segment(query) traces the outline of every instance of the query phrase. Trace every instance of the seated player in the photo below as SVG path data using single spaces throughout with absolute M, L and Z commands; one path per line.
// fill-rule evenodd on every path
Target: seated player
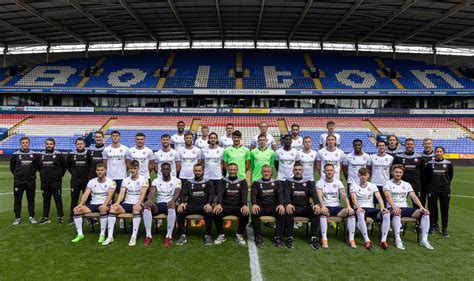
M 204 216 L 204 218 L 206 229 L 204 240 L 205 245 L 212 245 L 213 241 L 211 237 L 212 225 L 212 206 L 215 195 L 214 187 L 211 181 L 203 178 L 204 172 L 203 165 L 198 163 L 193 168 L 194 178 L 186 182 L 183 186 L 180 196 L 180 204 L 177 209 L 178 213 L 177 215 L 179 239 L 177 241 L 176 245 L 182 245 L 187 242 L 185 232 L 185 226 L 186 216 L 196 214 Z
M 411 217 L 420 220 L 421 231 L 422 235 L 420 246 L 431 250 L 435 249 L 430 244 L 428 240 L 428 234 L 430 222 L 428 210 L 424 208 L 410 184 L 402 180 L 401 179 L 405 170 L 404 166 L 400 164 L 396 164 L 392 166 L 392 180 L 387 181 L 383 189 L 386 197 L 388 207 L 391 211 L 392 217 L 392 227 L 394 232 L 396 247 L 399 249 L 404 250 L 405 248 L 400 237 L 401 221 L 401 217 Z M 409 196 L 418 208 L 409 208 L 406 199 Z
M 319 180 L 316 184 L 316 188 L 319 201 L 321 205 L 321 214 L 320 219 L 322 239 L 322 247 L 328 249 L 327 230 L 327 217 L 331 216 L 335 216 L 346 219 L 346 223 L 349 236 L 349 244 L 351 248 L 357 248 L 354 240 L 355 224 L 355 218 L 354 211 L 351 207 L 348 199 L 346 195 L 343 183 L 338 179 L 334 178 L 334 164 L 327 163 L 324 167 L 325 178 Z M 345 208 L 341 207 L 340 202 L 340 198 L 345 204 Z
M 161 169 L 162 177 L 159 177 L 153 180 L 147 200 L 144 205 L 143 217 L 146 233 L 146 237 L 144 241 L 144 246 L 148 246 L 152 241 L 151 229 L 153 217 L 160 214 L 167 214 L 167 233 L 164 240 L 164 247 L 171 247 L 172 241 L 172 234 L 175 225 L 176 217 L 175 203 L 180 194 L 181 188 L 181 181 L 177 178 L 171 175 L 171 165 L 166 162 L 161 164 Z M 156 204 L 153 203 L 151 198 L 156 192 Z
M 273 216 L 276 220 L 276 227 L 274 239 L 274 245 L 281 248 L 281 238 L 283 233 L 285 208 L 284 205 L 284 197 L 283 188 L 280 181 L 271 178 L 272 174 L 272 167 L 268 164 L 262 166 L 261 172 L 262 174 L 262 178 L 254 181 L 251 188 L 252 218 L 252 222 L 255 238 L 256 247 L 263 247 L 263 241 L 261 233 L 261 225 L 260 216 Z
M 71 241 L 76 243 L 84 239 L 83 228 L 83 220 L 82 215 L 89 213 L 96 212 L 100 212 L 100 233 L 98 243 L 103 243 L 105 240 L 105 233 L 107 226 L 107 219 L 108 207 L 115 193 L 116 185 L 112 179 L 106 177 L 106 171 L 105 166 L 100 162 L 96 167 L 97 177 L 89 181 L 78 205 L 73 209 L 74 215 L 74 221 L 78 235 Z M 85 204 L 90 194 L 91 198 L 90 204 L 85 205 Z
M 320 207 L 317 205 L 318 201 L 313 181 L 303 179 L 303 166 L 298 163 L 293 166 L 293 178 L 286 180 L 283 184 L 285 198 L 286 208 L 285 224 L 288 237 L 285 242 L 287 248 L 293 248 L 293 239 L 294 217 L 299 216 L 308 217 L 311 224 L 311 235 L 310 246 L 315 250 L 320 248 L 317 232 L 318 232 L 319 224 L 318 214 L 320 213 Z M 309 202 L 312 198 L 313 203 Z
M 108 218 L 108 237 L 101 245 L 108 245 L 114 242 L 114 236 L 113 238 L 115 224 L 117 215 L 125 213 L 133 213 L 133 229 L 131 238 L 129 242 L 129 246 L 135 246 L 137 235 L 141 220 L 142 206 L 149 186 L 148 181 L 144 176 L 139 175 L 139 167 L 140 163 L 136 160 L 132 160 L 129 166 L 130 176 L 124 179 L 116 202 L 111 205 Z
M 385 207 L 382 196 L 380 194 L 376 185 L 367 181 L 370 175 L 368 168 L 360 168 L 358 172 L 359 182 L 352 182 L 350 189 L 352 202 L 356 210 L 357 220 L 357 225 L 365 241 L 365 247 L 368 251 L 372 249 L 371 242 L 368 236 L 366 221 L 366 217 L 371 217 L 374 221 L 378 221 L 382 220 L 382 234 L 380 243 L 380 247 L 385 250 L 388 250 L 388 245 L 386 241 L 390 225 L 390 212 Z M 374 208 L 374 197 L 376 198 L 382 209 Z
M 218 185 L 216 205 L 213 210 L 215 223 L 218 234 L 217 238 L 214 242 L 214 244 L 221 244 L 226 241 L 223 226 L 222 218 L 229 215 L 233 215 L 239 217 L 239 223 L 237 233 L 235 239 L 236 242 L 241 245 L 245 245 L 246 243 L 243 237 L 244 231 L 249 219 L 249 209 L 247 205 L 248 191 L 248 186 L 246 180 L 238 177 L 238 167 L 236 163 L 231 163 L 227 166 L 228 176 L 221 180 Z

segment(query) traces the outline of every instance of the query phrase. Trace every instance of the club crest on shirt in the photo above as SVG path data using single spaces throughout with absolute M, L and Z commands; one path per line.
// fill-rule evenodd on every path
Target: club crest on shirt
M 123 150 L 121 149 L 118 151 L 121 153 L 123 153 Z
M 141 153 L 144 155 L 147 153 L 144 151 Z
M 305 183 L 303 183 L 303 185 L 305 188 L 307 184 Z
M 53 159 L 56 158 L 56 155 L 53 155 L 52 157 Z
M 413 160 L 416 162 L 418 162 L 418 159 L 416 158 Z
M 235 186 L 240 187 L 240 183 L 236 183 L 238 184 Z
M 406 187 L 404 186 L 402 186 L 402 190 L 405 191 L 406 189 Z
M 204 182 L 201 186 L 204 188 L 205 186 Z
M 443 167 L 446 168 L 448 166 L 445 164 L 443 164 Z
M 271 186 L 275 186 L 275 182 L 274 184 L 272 181 Z
M 338 157 L 338 153 L 335 153 L 335 156 Z

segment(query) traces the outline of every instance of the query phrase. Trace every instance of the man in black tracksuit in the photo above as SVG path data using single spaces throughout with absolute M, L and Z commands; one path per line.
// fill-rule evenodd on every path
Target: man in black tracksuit
M 211 230 L 212 232 L 212 205 L 214 201 L 215 194 L 214 187 L 211 181 L 203 179 L 204 173 L 204 169 L 203 165 L 198 163 L 194 165 L 193 170 L 194 174 L 194 178 L 186 182 L 182 188 L 180 196 L 180 205 L 178 206 L 177 213 L 178 231 L 180 236 L 177 242 L 177 245 L 182 245 L 187 242 L 185 234 L 185 226 L 186 216 L 196 214 L 204 216 L 206 230 L 204 239 L 205 245 L 212 245 Z
M 100 163 L 103 163 L 103 159 L 102 152 L 104 150 L 105 146 L 103 141 L 104 137 L 104 133 L 100 131 L 96 131 L 94 135 L 95 145 L 91 145 L 87 151 L 87 162 L 86 164 L 89 170 L 89 175 L 88 179 L 90 180 L 97 177 L 96 170 L 96 165 Z
M 248 193 L 248 186 L 246 180 L 238 177 L 238 167 L 236 163 L 231 163 L 227 166 L 228 176 L 219 181 L 217 196 L 217 203 L 213 210 L 216 228 L 218 233 L 218 238 L 213 242 L 216 244 L 221 244 L 225 241 L 225 237 L 222 218 L 228 215 L 233 215 L 238 217 L 239 224 L 236 236 L 235 241 L 241 245 L 245 245 L 245 241 L 243 238 L 244 231 L 249 219 L 249 209 L 247 205 Z
M 293 169 L 294 177 L 284 182 L 283 185 L 286 207 L 286 229 L 288 237 L 285 243 L 287 248 L 293 248 L 293 237 L 294 217 L 297 216 L 308 217 L 311 224 L 311 239 L 310 244 L 313 249 L 320 249 L 318 235 L 320 224 L 320 220 L 318 215 L 319 211 L 318 205 L 319 201 L 314 183 L 311 181 L 307 181 L 303 179 L 303 168 L 301 164 L 295 164 Z M 312 206 L 310 199 L 314 200 Z
M 51 201 L 51 197 L 53 197 L 56 205 L 58 220 L 57 222 L 60 224 L 64 223 L 64 218 L 63 207 L 61 195 L 62 191 L 62 177 L 64 176 L 66 169 L 66 162 L 61 153 L 55 149 L 55 140 L 49 137 L 45 142 L 46 149 L 38 155 L 38 169 L 40 173 L 41 186 L 41 190 L 43 197 L 43 217 L 40 222 L 40 224 L 44 224 L 51 223 L 49 216 Z
M 35 196 L 36 182 L 37 160 L 36 152 L 31 151 L 29 147 L 30 143 L 30 139 L 27 137 L 21 137 L 20 142 L 20 149 L 13 154 L 10 159 L 10 170 L 14 177 L 14 206 L 15 220 L 12 225 L 17 225 L 21 223 L 21 213 L 23 193 L 26 191 L 26 195 L 28 204 L 29 220 L 30 224 L 36 224 L 37 222 L 35 218 Z
M 70 184 L 71 199 L 70 210 L 70 216 L 69 223 L 72 224 L 74 223 L 73 216 L 73 210 L 78 204 L 80 194 L 85 192 L 86 187 L 89 179 L 89 168 L 87 165 L 87 152 L 85 148 L 85 143 L 83 138 L 77 138 L 75 144 L 76 142 L 76 150 L 70 152 L 67 157 L 66 162 L 67 170 L 71 173 Z
M 453 176 L 453 167 L 450 161 L 443 158 L 444 151 L 444 147 L 437 147 L 435 150 L 436 155 L 435 159 L 428 162 L 425 167 L 424 176 L 425 177 L 424 184 L 428 192 L 428 207 L 430 214 L 430 233 L 434 234 L 438 220 L 438 210 L 437 203 L 439 198 L 440 204 L 442 226 L 441 235 L 448 236 L 448 222 L 450 195 L 450 187 Z
M 253 182 L 251 189 L 252 217 L 252 221 L 255 238 L 256 247 L 263 247 L 263 240 L 261 234 L 261 223 L 260 216 L 270 216 L 275 217 L 276 226 L 274 240 L 274 244 L 277 248 L 281 246 L 281 238 L 283 233 L 285 208 L 284 205 L 284 197 L 283 188 L 280 181 L 271 178 L 272 174 L 272 169 L 270 165 L 264 165 L 261 170 L 262 174 L 262 178 Z

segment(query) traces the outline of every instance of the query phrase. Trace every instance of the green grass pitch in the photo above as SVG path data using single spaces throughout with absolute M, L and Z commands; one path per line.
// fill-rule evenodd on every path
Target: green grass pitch
M 75 227 L 71 225 L 56 225 L 54 219 L 51 225 L 27 225 L 26 197 L 23 201 L 23 224 L 15 227 L 11 226 L 14 217 L 13 212 L 12 178 L 7 163 L 3 162 L 0 167 L 0 280 L 66 280 L 89 279 L 184 280 L 251 280 L 250 262 L 248 248 L 236 245 L 229 234 L 224 245 L 205 247 L 202 243 L 203 229 L 190 228 L 187 245 L 165 249 L 162 245 L 165 228 L 161 227 L 158 235 L 154 233 L 154 241 L 150 247 L 143 248 L 144 229 L 142 225 L 136 247 L 128 247 L 129 233 L 124 233 L 118 229 L 115 242 L 107 247 L 97 244 L 98 232 L 92 233 L 88 226 L 84 225 L 86 239 L 77 244 L 69 242 L 75 235 Z M 351 249 L 345 244 L 341 232 L 337 238 L 331 228 L 329 238 L 330 250 L 311 251 L 304 229 L 295 231 L 295 249 L 275 249 L 271 243 L 272 229 L 264 227 L 264 247 L 257 250 L 263 278 L 267 280 L 303 280 L 326 279 L 351 280 L 409 279 L 426 280 L 472 280 L 474 272 L 474 240 L 472 234 L 474 230 L 474 188 L 472 187 L 474 168 L 459 167 L 455 169 L 455 178 L 453 182 L 449 225 L 450 237 L 445 238 L 436 233 L 429 238 L 436 250 L 430 251 L 416 245 L 416 234 L 409 229 L 404 238 L 406 251 L 397 250 L 389 238 L 390 251 L 384 251 L 377 247 L 370 253 L 363 248 L 362 239 L 357 231 L 356 239 L 359 249 Z M 69 204 L 69 174 L 65 175 L 63 182 L 63 199 L 67 216 Z M 40 218 L 42 214 L 42 193 L 36 192 L 36 218 Z M 53 202 L 51 218 L 55 218 L 55 207 Z M 378 237 L 378 226 L 373 235 Z

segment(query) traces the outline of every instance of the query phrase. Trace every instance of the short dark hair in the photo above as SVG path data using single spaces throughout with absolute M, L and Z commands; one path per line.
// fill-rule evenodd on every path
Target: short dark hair
M 259 134 L 257 139 L 259 139 L 263 137 L 265 138 L 268 137 L 264 134 L 260 134 L 260 136 Z
M 242 133 L 238 130 L 236 130 L 232 132 L 232 136 L 242 137 Z
M 401 164 L 394 164 L 391 169 L 392 173 L 395 169 L 401 169 L 404 173 L 405 171 L 405 167 Z
M 238 169 L 238 165 L 236 163 L 232 162 L 228 164 L 227 167 L 234 166 L 236 166 Z
M 139 161 L 135 160 L 133 160 L 130 162 L 130 166 L 133 167 L 139 167 L 139 163 L 140 165 Z
M 166 138 L 170 138 L 170 135 L 168 134 L 163 134 L 161 137 L 161 139 Z
M 24 140 L 28 140 L 28 142 L 30 142 L 30 138 L 26 136 L 24 136 L 20 138 L 20 143 Z
M 406 138 L 405 140 L 405 144 L 410 141 L 414 142 L 416 141 L 412 138 Z
M 171 170 L 171 164 L 169 162 L 165 162 L 161 164 L 160 167 L 160 168 L 164 166 L 169 166 Z
M 184 138 L 185 137 L 189 135 L 193 136 L 193 133 L 189 132 L 187 132 L 184 134 Z
M 297 124 L 293 124 L 292 123 L 291 128 L 297 127 L 299 130 L 300 126 Z
M 354 143 L 359 142 L 362 144 L 363 144 L 363 141 L 360 139 L 354 139 L 352 142 L 352 144 L 356 144 Z
M 145 134 L 141 132 L 139 132 L 134 136 L 137 137 L 145 137 Z
M 436 146 L 434 150 L 435 151 L 438 149 L 442 149 L 444 154 L 446 152 L 444 147 L 442 146 Z
M 103 163 L 99 163 L 96 165 L 96 169 L 99 168 L 105 168 L 105 165 Z
M 55 146 L 56 143 L 54 138 L 47 138 L 45 141 L 45 143 L 49 141 L 53 143 Z
M 358 172 L 360 175 L 369 174 L 370 172 L 368 168 L 364 167 L 363 167 L 359 169 Z
M 326 125 L 326 127 L 330 125 L 335 125 L 335 122 L 331 120 L 332 121 L 328 121 Z
M 77 142 L 84 142 L 85 141 L 84 138 L 80 137 L 76 139 L 75 142 L 77 145 Z
M 94 135 L 99 134 L 103 136 L 104 136 L 104 132 L 99 130 L 97 131 L 96 132 L 95 130 Z
M 291 140 L 291 136 L 287 134 L 283 136 L 283 139 L 290 138 Z
M 185 124 L 185 122 L 183 121 L 179 121 L 178 120 L 177 125 L 182 124 L 186 125 Z
M 234 124 L 232 123 L 227 123 L 226 125 L 226 129 L 229 125 L 230 126 L 234 127 Z
M 202 167 L 204 170 L 204 165 L 201 163 L 198 163 L 194 164 L 193 168 L 198 167 Z
M 119 131 L 117 130 L 113 130 L 111 133 L 111 135 L 116 134 L 118 134 L 120 136 L 121 135 Z
M 382 143 L 386 145 L 384 146 L 387 146 L 387 142 L 383 140 L 378 140 L 376 141 L 376 145 L 377 147 L 379 143 Z
M 329 166 L 333 167 L 334 168 L 335 168 L 334 164 L 330 163 L 326 163 L 324 166 L 324 169 Z
M 305 136 L 304 138 L 303 136 L 303 141 L 307 139 L 308 139 L 312 140 L 310 136 Z
M 294 167 L 298 167 L 299 166 L 303 167 L 304 166 L 300 163 L 296 163 L 292 166 Z

